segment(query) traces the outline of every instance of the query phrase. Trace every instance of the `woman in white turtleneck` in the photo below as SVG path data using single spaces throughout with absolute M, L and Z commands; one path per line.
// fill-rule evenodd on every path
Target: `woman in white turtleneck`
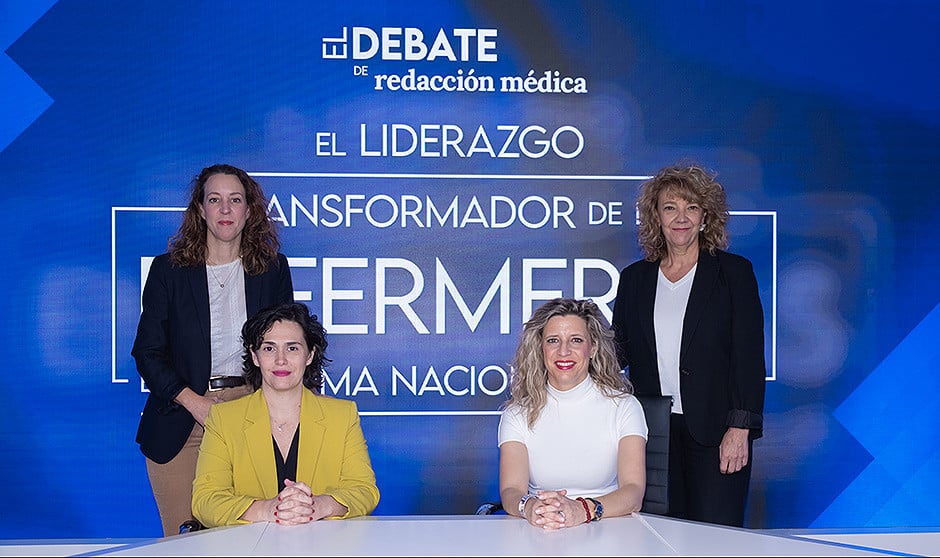
M 623 516 L 640 510 L 645 490 L 645 450 L 647 427 L 642 406 L 632 395 L 632 386 L 620 371 L 612 332 L 603 323 L 600 311 L 592 301 L 559 298 L 546 303 L 535 311 L 525 326 L 514 359 L 510 401 L 506 404 L 499 426 L 500 468 L 500 495 L 505 512 L 525 518 L 532 525 L 549 530 L 575 526 L 606 517 Z

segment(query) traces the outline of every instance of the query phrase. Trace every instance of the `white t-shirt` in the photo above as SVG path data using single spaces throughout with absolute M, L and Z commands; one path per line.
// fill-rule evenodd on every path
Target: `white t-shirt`
M 661 269 L 659 271 L 654 307 L 654 330 L 661 389 L 661 394 L 672 396 L 672 413 L 679 414 L 683 413 L 680 389 L 680 376 L 679 363 L 683 323 L 694 277 L 697 267 L 696 263 L 687 274 L 675 283 L 666 278 Z
M 606 397 L 589 377 L 575 387 L 563 393 L 547 384 L 548 393 L 547 402 L 531 431 L 528 427 L 524 411 L 517 406 L 511 406 L 502 413 L 498 433 L 499 446 L 508 441 L 518 441 L 526 446 L 529 462 L 529 491 L 567 489 L 569 497 L 598 497 L 618 489 L 617 457 L 620 438 L 631 435 L 638 435 L 646 439 L 648 432 L 643 410 L 637 399 L 631 395 L 614 398 Z

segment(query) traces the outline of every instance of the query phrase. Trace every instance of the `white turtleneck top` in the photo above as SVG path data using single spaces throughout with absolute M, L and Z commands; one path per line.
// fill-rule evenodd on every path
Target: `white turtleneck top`
M 606 397 L 589 376 L 571 390 L 560 391 L 547 384 L 548 395 L 546 404 L 531 431 L 528 427 L 524 411 L 517 406 L 510 406 L 502 414 L 498 431 L 499 446 L 508 441 L 518 441 L 526 446 L 529 462 L 529 491 L 566 489 L 569 497 L 598 497 L 618 489 L 617 458 L 620 438 L 636 434 L 646 439 L 648 431 L 642 406 L 632 394 L 614 398 Z

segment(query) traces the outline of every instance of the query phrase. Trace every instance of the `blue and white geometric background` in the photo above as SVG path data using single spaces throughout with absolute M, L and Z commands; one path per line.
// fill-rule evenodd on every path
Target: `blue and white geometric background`
M 940 363 L 940 306 L 933 309 L 895 348 L 836 410 L 834 415 L 871 456 L 871 460 L 860 473 L 813 523 L 818 525 L 852 523 L 862 525 L 892 525 L 899 521 L 927 525 L 937 523 L 937 513 L 932 502 L 940 487 L 940 447 L 936 442 L 936 425 L 940 423 L 940 407 L 935 398 L 940 389 L 940 375 L 928 372 Z
M 12 60 L 5 53 L 9 46 L 54 4 L 54 0 L 47 2 L 4 2 L 2 18 L 0 18 L 0 81 L 3 85 L 0 95 L 0 106 L 6 107 L 0 125 L 0 151 L 5 148 L 44 112 L 52 102 L 48 95 Z
M 553 295 L 588 296 L 608 305 L 618 270 L 639 257 L 632 206 L 640 179 L 679 159 L 695 159 L 718 172 L 734 212 L 731 249 L 754 261 L 766 317 L 768 372 L 765 437 L 757 443 L 747 526 L 759 528 L 938 526 L 940 491 L 940 374 L 940 264 L 938 258 L 940 115 L 940 5 L 916 0 L 893 2 L 567 2 L 429 1 L 293 2 L 46 2 L 0 0 L 0 177 L 7 220 L 0 241 L 0 330 L 7 360 L 0 381 L 0 501 L 7 503 L 0 538 L 157 536 L 161 530 L 142 459 L 134 439 L 144 396 L 129 353 L 139 310 L 142 259 L 161 253 L 177 226 L 181 207 L 190 178 L 206 165 L 227 161 L 256 173 L 267 194 L 280 203 L 283 250 L 291 260 L 296 293 L 327 321 L 336 395 L 357 400 L 382 496 L 376 514 L 466 514 L 497 494 L 496 411 L 506 396 L 501 380 L 528 308 Z M 367 58 L 338 60 L 324 57 L 324 45 L 354 28 L 382 30 L 402 40 Z M 465 134 L 445 156 L 442 141 L 400 156 L 380 155 L 384 125 L 408 129 Z M 495 76 L 495 91 L 419 91 L 389 87 L 386 76 L 410 76 Z M 501 91 L 499 77 L 524 77 L 582 79 L 583 92 Z M 428 45 L 442 32 L 455 55 L 404 57 L 406 29 L 419 29 Z M 430 204 L 443 213 L 453 202 L 458 221 L 423 219 Z M 555 146 L 536 157 L 537 142 L 557 132 Z M 529 130 L 528 140 L 509 139 L 503 126 Z M 462 45 L 455 29 L 474 32 Z

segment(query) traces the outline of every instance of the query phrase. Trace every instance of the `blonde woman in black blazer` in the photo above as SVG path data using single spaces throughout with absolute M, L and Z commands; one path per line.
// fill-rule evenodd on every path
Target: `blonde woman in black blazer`
M 753 267 L 746 258 L 726 252 L 728 211 L 724 191 L 713 175 L 695 165 L 666 167 L 644 185 L 638 202 L 641 222 L 639 237 L 646 257 L 622 270 L 612 321 L 620 357 L 637 394 L 671 395 L 673 399 L 670 454 L 669 503 L 671 516 L 726 525 L 743 526 L 752 461 L 752 441 L 762 436 L 765 377 L 763 313 Z
M 142 311 L 132 352 L 139 373 L 150 392 L 142 412 L 137 435 L 166 536 L 179 533 L 180 524 L 192 518 L 191 497 L 198 450 L 209 409 L 215 403 L 234 399 L 252 392 L 242 376 L 240 331 L 247 317 L 270 305 L 293 301 L 293 288 L 287 260 L 280 252 L 276 230 L 267 215 L 265 197 L 258 183 L 241 169 L 225 164 L 207 167 L 193 180 L 191 197 L 179 231 L 170 240 L 169 251 L 153 260 L 143 292 Z

